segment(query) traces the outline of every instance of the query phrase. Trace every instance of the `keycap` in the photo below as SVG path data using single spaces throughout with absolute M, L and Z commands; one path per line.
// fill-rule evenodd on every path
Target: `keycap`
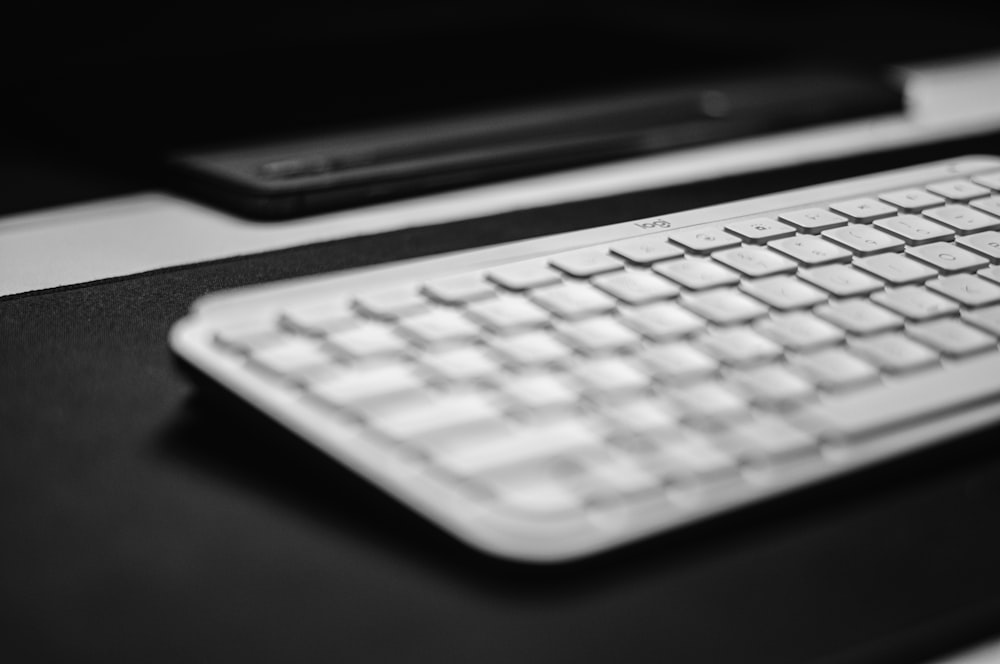
M 764 243 L 771 240 L 794 235 L 796 231 L 796 227 L 765 217 L 730 222 L 725 226 L 726 230 L 748 242 L 757 243 Z
M 843 389 L 874 381 L 878 378 L 878 370 L 869 363 L 841 348 L 826 348 L 814 352 L 789 355 L 790 364 L 803 373 L 821 387 L 833 390 Z
M 712 254 L 712 258 L 735 270 L 749 277 L 761 277 L 784 273 L 792 273 L 798 268 L 796 263 L 767 248 L 755 246 L 746 246 L 717 251 Z
M 496 267 L 487 271 L 487 278 L 499 285 L 511 291 L 522 291 L 558 283 L 562 281 L 559 272 L 548 266 L 544 260 L 528 260 Z
M 738 370 L 730 374 L 731 379 L 754 403 L 766 406 L 779 406 L 797 403 L 811 396 L 815 392 L 813 384 L 784 365 L 776 364 L 769 364 L 761 366 L 751 367 Z
M 696 434 L 688 434 L 679 440 L 664 444 L 642 441 L 647 443 L 636 454 L 644 467 L 648 468 L 659 476 L 670 486 L 688 488 L 702 489 L 724 481 L 730 481 L 736 478 L 739 468 L 737 458 L 719 447 L 703 436 Z
M 328 344 L 337 351 L 352 358 L 361 359 L 378 356 L 398 354 L 405 350 L 408 346 L 407 341 L 386 325 L 375 322 L 366 322 L 349 329 L 332 333 L 326 338 Z
M 597 276 L 592 279 L 593 285 L 608 294 L 628 304 L 639 305 L 675 297 L 680 292 L 678 287 L 669 281 L 655 274 L 646 272 L 619 271 L 614 273 Z
M 706 323 L 704 319 L 676 304 L 677 303 L 658 303 L 637 307 L 626 307 L 619 309 L 619 316 L 622 322 L 645 337 L 655 341 L 662 341 L 688 335 L 705 327 Z
M 791 350 L 803 351 L 836 344 L 843 340 L 845 335 L 843 330 L 836 326 L 819 318 L 812 313 L 804 312 L 789 312 L 787 313 L 775 313 L 756 322 L 755 327 L 761 333 Z
M 675 231 L 670 231 L 669 236 L 671 241 L 684 247 L 691 251 L 699 253 L 708 253 L 720 249 L 741 245 L 741 239 L 722 230 L 710 227 L 696 226 Z
M 815 310 L 817 315 L 850 333 L 862 335 L 875 333 L 900 328 L 904 322 L 902 318 L 886 309 L 863 299 L 849 299 L 818 306 Z
M 977 274 L 982 277 L 990 280 L 996 283 L 1000 283 L 1000 266 L 990 266 L 977 271 Z
M 661 261 L 680 257 L 684 255 L 683 249 L 669 242 L 669 238 L 665 232 L 612 243 L 609 248 L 611 252 L 633 262 L 646 265 Z
M 528 410 L 532 414 L 537 414 L 542 411 L 575 405 L 579 400 L 579 393 L 567 378 L 549 373 L 530 373 L 527 374 L 508 375 L 498 381 L 498 388 L 514 406 Z
M 829 228 L 844 225 L 848 222 L 848 218 L 824 208 L 809 208 L 783 213 L 779 216 L 780 220 L 805 233 L 816 233 Z
M 650 378 L 646 372 L 642 370 L 638 363 L 632 360 L 618 357 L 603 357 L 599 358 L 588 359 L 573 367 L 571 373 L 579 382 L 582 388 L 589 393 L 603 396 L 637 392 L 646 388 L 650 382 Z
M 746 322 L 766 314 L 769 310 L 758 301 L 733 289 L 716 289 L 712 290 L 681 295 L 680 303 L 685 307 L 711 322 L 720 325 L 729 325 Z
M 572 350 L 549 330 L 534 330 L 502 336 L 491 339 L 489 343 L 498 355 L 510 363 L 519 366 L 538 366 L 568 359 L 572 354 Z
M 1000 336 L 1000 305 L 995 305 L 974 310 L 970 310 L 962 312 L 962 316 L 963 320 L 995 336 Z
M 949 356 L 961 356 L 996 348 L 996 340 L 991 336 L 956 319 L 947 318 L 925 322 L 915 323 L 907 326 L 907 334 L 919 341 Z
M 794 426 L 782 418 L 769 415 L 759 415 L 729 429 L 720 439 L 721 444 L 730 452 L 745 462 L 754 464 L 779 462 L 818 454 L 817 439 L 815 435 Z
M 927 282 L 926 286 L 932 290 L 952 299 L 967 307 L 977 307 L 1000 302 L 1000 286 L 977 276 L 968 274 L 957 274 L 933 280 Z
M 854 266 L 870 273 L 892 285 L 903 285 L 923 282 L 930 278 L 937 276 L 937 272 L 926 265 L 904 255 L 893 253 L 885 253 L 855 259 Z
M 847 250 L 819 237 L 803 235 L 771 241 L 768 246 L 806 265 L 817 265 L 834 262 L 841 262 L 850 260 L 852 254 Z
M 459 312 L 454 310 L 437 308 L 413 315 L 400 318 L 397 328 L 401 334 L 425 345 L 436 345 L 473 340 L 481 334 L 480 328 Z
M 497 293 L 494 286 L 479 274 L 462 274 L 433 280 L 425 284 L 423 288 L 426 295 L 438 301 L 448 304 L 463 304 L 491 297 Z
M 863 256 L 880 252 L 901 250 L 904 246 L 904 242 L 893 236 L 869 225 L 851 224 L 846 226 L 830 229 L 822 232 L 822 237 L 832 241 L 850 250 L 857 255 Z
M 655 264 L 653 270 L 687 288 L 694 290 L 700 290 L 739 283 L 740 277 L 738 273 L 722 266 L 708 258 L 684 258 Z
M 924 320 L 952 314 L 957 312 L 959 308 L 957 304 L 941 296 L 922 288 L 911 286 L 907 286 L 875 293 L 871 296 L 873 301 L 898 314 L 912 320 Z
M 429 305 L 426 299 L 416 287 L 402 286 L 363 294 L 356 297 L 353 304 L 361 311 L 370 316 L 387 320 L 392 320 L 404 314 L 417 312 L 424 309 Z
M 735 328 L 711 330 L 701 335 L 697 339 L 698 345 L 721 362 L 731 365 L 747 365 L 772 360 L 780 356 L 783 351 L 782 347 L 773 341 L 749 328 Z
M 864 337 L 848 339 L 848 347 L 853 351 L 882 369 L 892 373 L 896 373 L 920 369 L 938 363 L 938 354 L 927 347 L 912 340 L 900 333 L 894 332 Z
M 945 273 L 949 273 L 973 270 L 988 265 L 988 261 L 985 258 L 949 243 L 937 242 L 929 244 L 907 248 L 907 254 Z
M 334 407 L 357 409 L 369 413 L 378 409 L 399 406 L 426 396 L 427 384 L 423 377 L 410 365 L 399 365 L 385 364 L 372 367 L 348 368 L 329 374 L 322 379 L 308 384 L 308 390 L 311 395 Z
M 560 336 L 570 345 L 585 353 L 599 353 L 612 352 L 637 345 L 640 340 L 640 335 L 614 318 L 606 317 L 600 317 L 562 323 L 558 324 L 555 329 Z
M 274 344 L 279 344 L 286 338 L 286 334 L 273 319 L 259 319 L 235 324 L 228 324 L 214 333 L 213 338 L 214 342 L 231 351 L 245 353 Z
M 653 346 L 639 353 L 638 360 L 659 378 L 669 384 L 674 381 L 704 377 L 715 373 L 719 367 L 718 362 L 712 357 L 688 343 L 675 342 L 666 344 Z
M 910 212 L 918 212 L 930 207 L 943 204 L 946 202 L 944 198 L 920 188 L 916 187 L 910 187 L 885 193 L 879 195 L 879 199 L 900 208 L 905 211 Z
M 937 222 L 953 229 L 960 234 L 964 234 L 1000 228 L 1000 219 L 988 215 L 983 212 L 961 205 L 947 205 L 925 211 L 924 215 Z
M 346 302 L 332 302 L 313 303 L 285 308 L 280 317 L 280 324 L 289 329 L 303 334 L 319 336 L 338 329 L 345 329 L 357 324 L 358 320 L 355 313 Z
M 954 231 L 947 227 L 916 215 L 906 214 L 876 220 L 872 223 L 874 227 L 901 238 L 910 244 L 920 244 L 951 239 L 955 235 Z
M 876 219 L 896 214 L 896 208 L 885 203 L 869 197 L 863 197 L 832 203 L 830 209 L 856 222 L 869 222 Z
M 930 184 L 926 188 L 933 193 L 948 199 L 958 201 L 966 201 L 975 198 L 988 195 L 990 193 L 988 189 L 963 179 L 951 179 Z
M 746 293 L 777 309 L 784 310 L 807 308 L 828 300 L 828 295 L 815 287 L 794 277 L 784 276 L 778 276 L 760 279 L 744 281 L 740 284 L 740 289 Z
M 958 237 L 955 242 L 964 248 L 971 250 L 988 258 L 994 262 L 1000 261 L 1000 232 L 992 230 Z
M 603 249 L 586 249 L 560 254 L 554 257 L 549 261 L 551 266 L 574 277 L 584 278 L 604 273 L 623 269 L 624 263 Z
M 638 397 L 624 401 L 614 403 L 602 410 L 602 414 L 613 426 L 614 435 L 655 434 L 667 435 L 678 427 L 679 421 L 676 413 L 661 399 L 657 397 Z
M 470 304 L 466 310 L 470 318 L 494 330 L 503 332 L 545 325 L 549 320 L 549 314 L 542 308 L 522 298 L 514 296 L 499 296 L 499 297 Z
M 369 421 L 369 425 L 374 431 L 392 440 L 420 447 L 436 443 L 447 437 L 456 437 L 464 442 L 487 436 L 496 431 L 506 433 L 508 428 L 497 405 L 485 396 L 474 392 L 439 395 L 429 400 L 397 409 L 388 409 Z
M 840 264 L 831 264 L 800 270 L 798 277 L 828 292 L 837 297 L 850 297 L 864 295 L 882 289 L 884 285 L 882 281 L 871 276 L 848 265 Z
M 492 377 L 498 374 L 501 368 L 498 360 L 482 347 L 474 346 L 463 347 L 429 352 L 422 356 L 421 363 L 436 376 L 449 382 L 466 381 Z
M 1000 191 L 1000 171 L 978 175 L 971 177 L 972 181 L 979 185 L 998 191 Z
M 614 309 L 616 303 L 614 299 L 600 290 L 586 283 L 572 282 L 538 288 L 530 294 L 531 301 L 561 318 L 572 319 L 579 319 L 597 315 Z
M 995 217 L 1000 217 L 1000 196 L 993 195 L 987 198 L 983 198 L 971 201 L 970 205 L 977 210 L 987 213 Z
M 719 382 L 710 382 L 706 381 L 689 385 L 672 391 L 670 395 L 674 403 L 678 405 L 684 417 L 700 422 L 707 422 L 716 421 L 723 422 L 742 417 L 748 413 L 749 405 L 745 397 L 733 389 Z
M 297 374 L 327 366 L 332 363 L 332 357 L 319 342 L 305 338 L 287 337 L 280 342 L 253 349 L 250 353 L 250 358 L 253 364 L 275 374 L 289 377 L 293 377 Z

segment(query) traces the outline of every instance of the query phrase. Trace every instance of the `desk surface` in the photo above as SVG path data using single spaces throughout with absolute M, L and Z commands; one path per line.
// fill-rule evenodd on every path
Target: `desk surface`
M 305 446 L 195 387 L 173 362 L 165 343 L 167 328 L 195 298 L 209 290 L 468 247 L 667 211 L 970 152 L 1000 152 L 1000 135 L 970 140 L 529 211 L 507 213 L 468 222 L 428 226 L 162 270 L 0 299 L 0 423 L 0 519 L 8 534 L 0 554 L 3 648 L 10 661 L 479 662 L 770 662 L 916 662 L 993 635 L 1000 620 L 1000 532 L 994 527 L 1000 502 L 1000 455 L 993 430 L 869 473 L 593 560 L 558 568 L 523 567 L 487 559 L 458 544 Z

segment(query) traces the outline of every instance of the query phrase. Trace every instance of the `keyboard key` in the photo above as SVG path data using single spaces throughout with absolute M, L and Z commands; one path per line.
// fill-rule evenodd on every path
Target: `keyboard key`
M 798 268 L 796 263 L 767 248 L 754 246 L 727 249 L 713 253 L 712 258 L 750 277 L 761 277 L 784 273 L 792 273 Z
M 628 271 L 620 271 L 610 274 L 597 276 L 592 281 L 594 286 L 628 304 L 635 305 L 640 305 L 676 297 L 680 291 L 676 285 L 657 275 L 648 272 Z
M 991 336 L 956 319 L 940 319 L 933 321 L 913 324 L 907 327 L 907 333 L 915 339 L 949 356 L 961 356 L 996 348 L 996 340 Z
M 508 376 L 498 381 L 498 388 L 514 406 L 528 411 L 532 414 L 537 414 L 541 411 L 564 408 L 577 404 L 579 400 L 579 392 L 566 378 L 549 373 L 535 373 Z
M 294 378 L 303 373 L 314 371 L 332 364 L 334 358 L 315 340 L 299 337 L 286 337 L 280 342 L 253 349 L 250 354 L 251 363 L 271 373 L 281 376 Z
M 850 266 L 841 264 L 832 264 L 801 270 L 799 274 L 800 278 L 831 293 L 837 297 L 848 297 L 864 295 L 883 288 L 883 282 L 868 275 Z
M 692 290 L 700 290 L 735 284 L 739 282 L 739 274 L 707 258 L 685 258 L 676 260 L 658 263 L 653 266 L 654 271 Z
M 855 222 L 869 222 L 879 218 L 895 215 L 897 211 L 895 207 L 872 198 L 864 197 L 860 198 L 837 202 L 830 205 L 831 210 L 844 216 Z
M 640 397 L 621 402 L 615 403 L 605 408 L 602 413 L 612 425 L 616 436 L 640 434 L 668 434 L 677 428 L 679 424 L 676 414 L 660 399 L 656 397 Z
M 704 349 L 720 361 L 730 365 L 745 365 L 759 363 L 780 357 L 783 351 L 781 346 L 767 338 L 750 329 L 743 328 L 712 330 L 698 337 L 697 342 L 700 347 Z
M 970 202 L 970 205 L 974 208 L 980 211 L 985 212 L 995 217 L 1000 217 L 1000 196 L 993 195 L 988 198 L 978 199 Z
M 852 224 L 823 231 L 822 236 L 852 251 L 857 255 L 863 256 L 881 252 L 901 250 L 904 246 L 904 242 L 893 236 L 869 225 Z
M 815 236 L 799 235 L 798 236 L 776 240 L 769 243 L 769 246 L 806 265 L 817 265 L 835 262 L 842 262 L 850 260 L 852 254 L 845 249 L 824 239 Z
M 931 184 L 927 186 L 928 190 L 938 195 L 954 201 L 966 201 L 990 194 L 989 189 L 963 179 L 952 179 Z
M 327 343 L 339 352 L 355 359 L 364 359 L 379 356 L 399 354 L 408 348 L 407 341 L 386 325 L 374 322 L 367 322 L 346 330 L 333 333 L 327 336 Z
M 738 469 L 738 460 L 732 455 L 702 436 L 695 434 L 686 434 L 683 438 L 666 443 L 650 440 L 639 442 L 646 444 L 641 447 L 637 445 L 637 456 L 641 464 L 655 473 L 671 486 L 702 489 L 724 481 L 731 481 L 737 477 Z
M 653 341 L 661 341 L 688 335 L 705 327 L 705 320 L 674 303 L 655 303 L 647 306 L 622 308 L 618 312 L 623 323 Z
M 650 383 L 650 377 L 638 364 L 630 359 L 615 357 L 604 357 L 584 361 L 573 367 L 571 373 L 579 382 L 582 388 L 589 394 L 603 397 L 619 395 L 641 391 L 648 387 Z
M 491 269 L 487 273 L 487 278 L 510 291 L 522 291 L 558 283 L 562 280 L 559 273 L 547 265 L 545 261 L 539 260 L 531 260 L 505 265 Z
M 664 232 L 614 243 L 610 247 L 611 252 L 633 262 L 646 265 L 661 261 L 680 257 L 684 255 L 684 250 L 669 242 L 669 238 Z
M 797 228 L 769 218 L 764 217 L 732 222 L 725 226 L 726 230 L 733 234 L 738 236 L 746 241 L 754 243 L 765 243 L 771 240 L 794 235 Z
M 949 243 L 937 242 L 930 244 L 907 248 L 907 254 L 945 273 L 950 273 L 974 270 L 985 266 L 989 263 L 985 258 Z
M 967 249 L 969 249 L 990 259 L 994 262 L 1000 262 L 1000 232 L 992 230 L 958 237 L 956 243 Z
M 1000 191 L 1000 171 L 979 175 L 972 177 L 973 182 L 984 187 L 992 189 L 996 191 Z
M 585 249 L 558 255 L 550 260 L 550 265 L 563 272 L 575 277 L 584 278 L 621 269 L 625 266 L 621 261 L 603 249 Z
M 748 395 L 752 402 L 765 406 L 780 406 L 798 402 L 811 396 L 814 392 L 813 384 L 781 364 L 769 364 L 740 370 L 731 373 L 731 377 L 735 384 Z
M 927 282 L 927 287 L 958 302 L 963 305 L 970 307 L 977 307 L 1000 302 L 1000 285 L 991 282 L 974 275 L 964 274 L 958 274 L 937 279 Z
M 425 353 L 421 359 L 423 365 L 428 368 L 439 378 L 449 382 L 473 381 L 494 376 L 500 372 L 501 368 L 499 362 L 483 348 L 476 346 L 470 346 Z
M 682 387 L 672 391 L 670 396 L 680 409 L 683 416 L 700 423 L 726 423 L 746 415 L 750 406 L 745 397 L 731 388 L 719 382 L 702 382 Z
M 914 341 L 899 333 L 887 333 L 861 338 L 853 338 L 848 341 L 849 348 L 856 353 L 886 371 L 893 373 L 905 372 L 925 368 L 938 362 L 938 354 L 925 346 Z
M 911 187 L 882 194 L 878 197 L 883 201 L 896 206 L 907 212 L 918 212 L 928 208 L 943 204 L 947 201 L 944 198 L 920 188 L 915 187 Z
M 416 287 L 404 286 L 363 294 L 356 297 L 353 304 L 361 311 L 370 316 L 385 320 L 394 320 L 401 315 L 413 313 L 426 309 L 429 303 Z
M 791 350 L 800 351 L 816 349 L 825 346 L 837 344 L 844 339 L 845 334 L 841 329 L 807 312 L 774 313 L 770 317 L 759 320 L 755 326 L 758 331 Z
M 716 360 L 702 351 L 687 343 L 672 343 L 663 345 L 653 346 L 641 352 L 637 358 L 658 377 L 668 383 L 675 381 L 708 376 L 716 372 L 719 366 Z
M 823 208 L 808 208 L 780 214 L 779 219 L 805 233 L 818 233 L 823 230 L 844 225 L 848 222 L 848 218 Z
M 720 440 L 725 449 L 745 462 L 755 464 L 782 461 L 816 455 L 818 451 L 817 440 L 815 436 L 792 425 L 782 418 L 768 415 L 760 415 L 728 430 Z
M 358 409 L 367 413 L 377 410 L 403 406 L 427 395 L 427 384 L 423 377 L 410 365 L 396 364 L 387 364 L 372 367 L 346 368 L 325 377 L 308 385 L 308 390 L 313 396 L 334 407 L 349 409 Z
M 874 381 L 878 378 L 878 369 L 842 348 L 827 348 L 814 352 L 789 356 L 789 362 L 822 388 L 835 390 L 853 387 Z
M 828 297 L 824 292 L 794 277 L 784 276 L 766 278 L 747 281 L 740 283 L 740 289 L 744 292 L 775 308 L 783 310 L 807 308 L 826 301 Z
M 917 215 L 907 214 L 877 220 L 873 223 L 874 227 L 901 238 L 910 244 L 921 244 L 931 242 L 948 240 L 954 237 L 954 231 L 947 227 L 933 222 Z
M 996 283 L 1000 283 L 1000 266 L 989 266 L 991 267 L 984 268 L 977 271 L 977 274 L 982 277 L 990 280 Z
M 979 309 L 962 312 L 962 316 L 963 320 L 995 336 L 1000 336 L 1000 304 Z
M 635 346 L 640 342 L 640 335 L 617 320 L 609 317 L 601 317 L 557 324 L 556 330 L 561 337 L 565 339 L 567 343 L 584 353 L 601 353 L 612 352 Z
M 741 239 L 722 230 L 710 227 L 696 226 L 675 231 L 668 233 L 671 241 L 684 247 L 691 251 L 699 253 L 707 253 L 726 248 L 741 245 Z
M 850 299 L 819 306 L 815 310 L 816 314 L 828 321 L 850 333 L 862 335 L 876 333 L 896 329 L 902 326 L 904 320 L 897 315 L 877 305 L 862 299 Z
M 463 274 L 454 276 L 436 279 L 425 284 L 423 289 L 426 295 L 438 301 L 448 304 L 463 304 L 495 296 L 496 292 L 494 286 L 479 274 Z
M 435 345 L 473 340 L 479 336 L 481 332 L 479 327 L 458 311 L 438 308 L 414 315 L 401 318 L 398 324 L 398 329 L 401 334 L 425 345 Z
M 348 328 L 358 323 L 357 315 L 346 302 L 323 302 L 289 307 L 280 316 L 280 324 L 291 330 L 308 335 L 319 336 L 335 330 Z
M 571 349 L 558 339 L 549 330 L 534 330 L 495 338 L 490 341 L 491 347 L 503 358 L 508 362 L 517 366 L 538 366 L 562 361 L 568 359 L 572 354 Z
M 923 282 L 930 278 L 937 276 L 937 272 L 926 265 L 900 254 L 894 253 L 884 253 L 855 259 L 854 265 L 859 268 L 876 276 L 893 285 L 902 285 Z
M 242 353 L 246 353 L 272 345 L 282 343 L 288 336 L 286 332 L 278 326 L 274 320 L 268 319 L 262 319 L 227 326 L 215 332 L 213 339 L 215 343 L 231 351 Z
M 468 306 L 467 312 L 471 319 L 476 321 L 495 331 L 504 332 L 542 326 L 549 322 L 549 314 L 544 309 L 524 299 L 514 296 L 501 296 L 496 298 L 473 303 Z
M 714 289 L 714 290 L 682 295 L 680 301 L 682 305 L 711 322 L 721 325 L 731 325 L 748 321 L 766 314 L 768 310 L 764 305 L 734 289 Z
M 924 215 L 939 223 L 954 229 L 956 233 L 965 234 L 1000 228 L 1000 220 L 985 213 L 962 205 L 948 205 L 925 211 Z
M 377 433 L 396 442 L 406 443 L 421 447 L 439 442 L 449 437 L 456 437 L 464 441 L 472 441 L 488 435 L 492 431 L 506 432 L 507 428 L 504 424 L 500 410 L 487 396 L 476 393 L 439 394 L 429 400 L 399 408 L 388 409 L 369 421 L 369 426 Z
M 545 287 L 534 290 L 530 295 L 531 300 L 548 311 L 562 318 L 574 320 L 594 316 L 613 310 L 616 304 L 613 298 L 601 291 L 586 283 L 570 282 Z
M 890 310 L 911 320 L 924 320 L 952 314 L 957 312 L 959 308 L 957 304 L 941 296 L 922 288 L 910 286 L 892 289 L 872 294 L 872 300 Z

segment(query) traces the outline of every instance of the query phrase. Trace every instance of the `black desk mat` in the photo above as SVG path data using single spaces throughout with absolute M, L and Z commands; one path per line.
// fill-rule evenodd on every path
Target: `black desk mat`
M 195 388 L 174 362 L 165 343 L 167 330 L 196 297 L 211 290 L 467 247 L 633 218 L 971 152 L 1000 152 L 1000 136 L 983 139 L 542 210 L 335 242 L 0 299 L 0 578 L 0 651 L 7 662 L 574 662 L 792 663 L 913 662 L 993 634 L 1000 623 L 1000 528 L 1000 454 L 996 429 L 870 472 L 581 563 L 560 567 L 531 567 L 496 561 L 466 549 L 306 446 Z

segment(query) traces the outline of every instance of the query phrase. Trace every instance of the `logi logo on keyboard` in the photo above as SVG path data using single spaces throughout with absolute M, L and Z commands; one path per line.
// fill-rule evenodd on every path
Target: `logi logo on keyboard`
M 661 219 L 653 219 L 651 220 L 646 220 L 631 222 L 636 226 L 644 230 L 663 229 L 671 228 L 671 222 Z

